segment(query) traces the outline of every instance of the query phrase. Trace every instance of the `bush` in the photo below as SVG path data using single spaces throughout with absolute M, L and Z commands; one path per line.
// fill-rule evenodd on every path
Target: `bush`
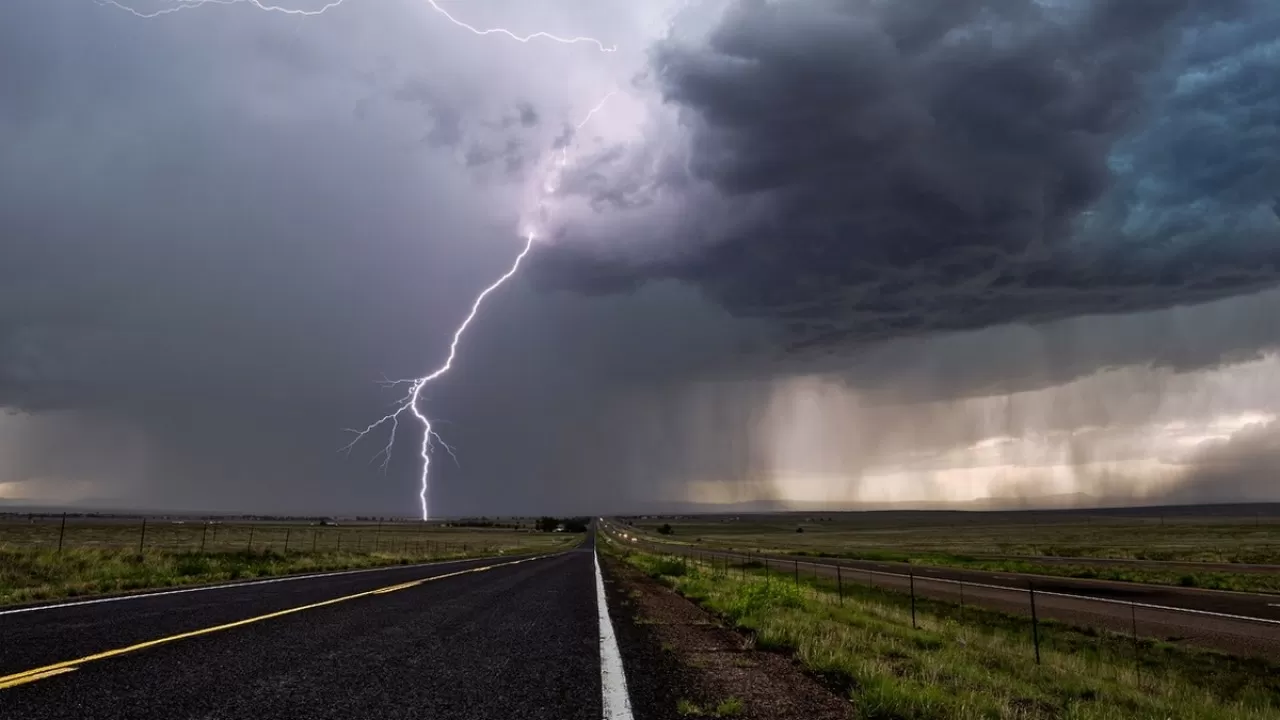
M 674 530 L 669 523 L 665 523 L 657 529 L 659 534 L 666 535 L 674 535 Z
M 684 563 L 673 558 L 660 558 L 654 564 L 652 572 L 658 575 L 663 575 L 671 577 L 680 577 L 687 574 L 687 569 Z

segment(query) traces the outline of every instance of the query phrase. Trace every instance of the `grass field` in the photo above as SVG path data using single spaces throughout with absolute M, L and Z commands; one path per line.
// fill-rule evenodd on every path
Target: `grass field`
M 73 519 L 63 528 L 60 518 L 8 518 L 0 522 L 0 604 L 7 604 L 305 572 L 358 568 L 564 548 L 581 541 L 581 534 L 545 533 L 505 529 L 453 528 L 417 523 L 360 523 L 321 527 L 301 522 L 210 522 L 148 518 L 144 529 L 142 519 Z
M 842 606 L 831 588 L 808 581 L 799 588 L 785 581 L 768 584 L 758 572 L 725 574 L 645 553 L 625 552 L 624 559 L 755 636 L 758 646 L 793 653 L 807 668 L 848 691 L 862 718 L 965 720 L 983 718 L 1034 720 L 1113 720 L 1177 718 L 1251 720 L 1280 717 L 1280 665 L 1146 641 L 1135 644 L 1130 638 L 1090 632 L 1051 623 L 1040 624 L 1041 662 L 1038 666 L 1026 620 L 987 611 L 919 600 L 914 629 L 907 597 L 866 588 L 846 588 Z
M 1255 515 L 1241 517 L 1181 515 L 1175 517 L 1102 515 L 1083 513 L 963 513 L 896 512 L 773 515 L 637 520 L 635 526 L 654 536 L 663 524 L 670 524 L 674 533 L 663 540 L 715 547 L 962 567 L 992 571 L 1018 572 L 1258 592 L 1280 592 L 1280 569 L 1268 572 L 1229 568 L 1231 564 L 1280 564 L 1280 517 Z M 1133 562 L 1093 562 L 1089 560 L 1156 561 L 1187 564 L 1166 568 Z

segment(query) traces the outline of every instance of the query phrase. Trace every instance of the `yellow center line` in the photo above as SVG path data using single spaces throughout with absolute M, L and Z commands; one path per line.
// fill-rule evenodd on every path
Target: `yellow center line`
M 0 690 L 62 674 L 72 672 L 78 668 L 74 667 L 61 667 L 59 668 L 26 676 L 10 680 L 6 679 L 0 681 Z
M 211 627 L 190 631 L 86 656 L 0 677 L 0 690 L 68 672 L 86 663 L 107 659 L 168 643 L 231 629 L 312 609 L 323 607 L 364 597 L 407 589 L 424 583 L 498 568 L 536 560 L 546 556 L 541 556 L 472 568 L 349 595 L 287 609 Z

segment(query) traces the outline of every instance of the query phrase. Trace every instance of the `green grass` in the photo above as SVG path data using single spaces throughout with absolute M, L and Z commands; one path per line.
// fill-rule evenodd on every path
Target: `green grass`
M 630 552 L 625 559 L 755 636 L 758 647 L 794 653 L 810 670 L 848 689 L 861 717 L 903 719 L 1114 720 L 1184 718 L 1200 720 L 1256 720 L 1280 718 L 1280 667 L 1264 662 L 1142 640 L 1136 652 L 1132 639 L 1042 622 L 1042 665 L 1037 666 L 1026 619 L 973 608 L 962 610 L 948 604 L 922 601 L 917 606 L 918 629 L 913 628 L 907 599 L 899 594 L 847 586 L 843 607 L 825 583 L 766 582 L 760 573 L 726 575 L 693 566 L 680 576 L 665 575 L 660 557 Z
M 637 522 L 637 527 L 654 536 L 659 525 L 670 522 L 675 532 L 663 541 L 714 544 L 744 548 L 765 547 L 789 551 L 801 550 L 843 552 L 900 553 L 913 556 L 934 552 L 974 556 L 989 555 L 1033 557 L 1037 556 L 1255 564 L 1280 564 L 1280 517 L 1158 519 L 1151 517 L 1093 517 L 1082 511 L 1076 514 L 1047 516 L 1030 513 L 834 513 L 817 516 L 782 514 L 722 518 L 654 519 Z
M 1093 579 L 1258 593 L 1280 593 L 1280 572 L 1230 572 L 1176 568 L 1164 569 L 1140 566 L 1076 563 L 1047 563 L 1015 558 L 991 559 L 936 552 L 915 555 L 899 551 L 871 551 L 839 553 L 822 551 L 793 550 L 786 553 L 791 555 L 832 558 L 836 557 L 884 562 L 904 562 L 924 566 L 945 566 L 981 571 L 1035 574 L 1048 576 Z
M 677 713 L 682 716 L 689 717 L 698 717 L 703 715 L 703 711 L 701 707 L 695 703 L 684 698 L 680 698 L 677 702 Z
M 745 703 L 740 699 L 735 697 L 731 697 L 717 704 L 715 712 L 715 717 L 736 717 L 742 715 L 745 711 Z
M 135 528 L 92 527 L 93 542 L 74 546 L 65 541 L 62 551 L 34 543 L 0 543 L 0 605 L 291 574 L 373 567 L 564 548 L 581 540 L 581 535 L 502 532 L 416 532 L 412 541 L 389 531 L 375 538 L 376 531 L 365 532 L 363 537 L 347 529 L 342 549 L 337 549 L 337 529 L 325 528 L 332 535 L 325 544 L 305 526 L 295 525 L 273 538 L 271 528 L 254 527 L 255 543 L 250 550 L 248 527 L 222 528 L 223 543 L 209 543 L 206 536 L 204 552 L 196 542 L 160 543 L 164 536 L 156 537 L 139 554 Z M 292 535 L 292 549 L 284 550 L 284 532 Z M 12 527 L 7 529 L 8 539 L 19 533 Z M 84 540 L 88 533 L 73 538 L 70 532 L 67 539 Z M 111 542 L 126 537 L 132 542 Z
M 968 568 L 981 571 L 1026 573 L 1251 592 L 1280 593 L 1280 572 L 1233 570 L 1231 564 L 1280 564 L 1280 526 L 1274 518 L 1180 518 L 1166 522 L 1156 518 L 1092 518 L 1085 514 L 1047 516 L 1013 513 L 974 514 L 958 513 L 849 513 L 814 516 L 777 515 L 719 519 L 651 520 L 640 523 L 639 528 L 659 541 L 707 547 Z M 1156 567 L 1138 564 L 1089 563 L 1090 559 L 1220 564 L 1208 567 Z M 658 537 L 655 529 L 664 522 L 671 522 L 675 535 Z M 1046 562 L 1043 558 L 1077 558 L 1070 562 Z

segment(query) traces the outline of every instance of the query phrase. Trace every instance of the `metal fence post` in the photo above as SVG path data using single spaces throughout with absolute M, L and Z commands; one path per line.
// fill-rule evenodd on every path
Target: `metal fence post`
M 252 552 L 252 543 L 254 527 L 253 525 L 250 525 L 248 539 L 246 549 L 247 552 Z
M 909 572 L 910 589 L 911 605 L 911 610 L 913 629 L 918 629 L 916 610 L 916 600 L 914 576 L 913 568 Z
M 139 548 L 138 552 L 140 556 L 143 552 L 145 546 L 146 526 L 146 518 L 144 517 L 142 521 L 139 544 Z
M 205 550 L 209 525 L 210 524 L 206 521 L 203 527 L 200 548 L 200 553 L 204 554 Z
M 795 585 L 798 589 L 799 585 L 799 579 L 798 560 L 794 560 L 794 571 Z
M 843 595 L 842 572 L 841 565 L 837 561 L 836 568 L 837 572 L 838 600 L 840 606 L 843 606 Z
M 289 547 L 290 538 L 291 534 L 291 528 L 286 528 L 286 537 L 284 547 L 284 552 L 287 554 Z
M 63 548 L 63 543 L 66 524 L 67 513 L 64 511 L 62 514 L 57 551 L 60 554 Z
M 1038 632 L 1038 620 L 1036 607 L 1034 586 L 1032 582 L 1028 580 L 1028 587 L 1030 602 L 1033 631 L 1033 641 L 1035 649 L 1036 661 L 1037 665 L 1041 664 L 1041 659 L 1040 646 Z
M 1132 602 L 1130 602 L 1131 607 L 1132 637 L 1134 649 L 1135 665 L 1140 664 L 1140 649 L 1137 631 L 1136 614 L 1136 605 Z
M 315 554 L 317 546 L 318 531 L 313 529 L 312 534 L 312 539 L 313 539 L 311 551 Z

